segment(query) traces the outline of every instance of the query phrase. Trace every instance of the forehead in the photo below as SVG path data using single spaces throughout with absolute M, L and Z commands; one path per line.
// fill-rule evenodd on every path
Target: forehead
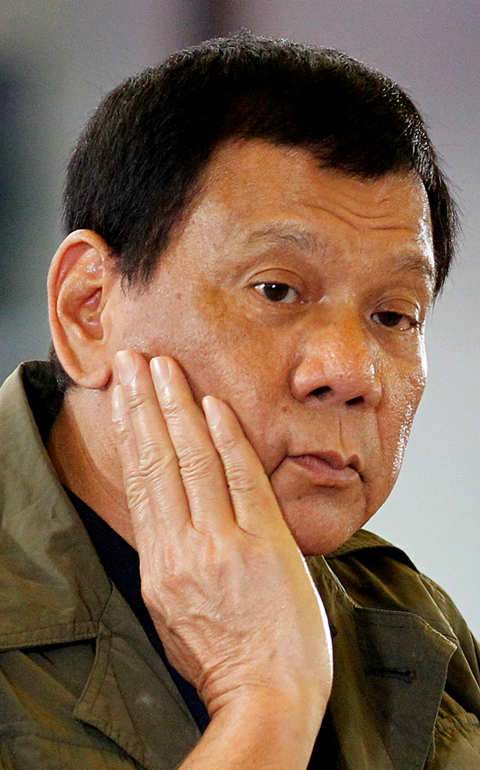
M 223 249 L 227 246 L 258 247 L 265 243 L 288 243 L 304 250 L 323 250 L 322 239 L 346 239 L 353 243 L 384 242 L 387 249 L 396 244 L 404 251 L 405 260 L 418 261 L 419 268 L 433 281 L 435 271 L 428 199 L 422 183 L 414 173 L 393 173 L 376 180 L 348 176 L 335 170 L 321 167 L 316 159 L 305 149 L 279 146 L 260 140 L 237 140 L 223 145 L 215 152 L 203 176 L 197 193 L 177 233 L 181 240 L 209 239 L 210 250 Z
M 373 227 L 410 223 L 412 217 L 420 216 L 430 222 L 428 199 L 422 182 L 415 173 L 392 173 L 378 179 L 367 179 L 347 175 L 340 171 L 321 166 L 311 153 L 300 147 L 291 148 L 277 145 L 261 140 L 239 140 L 226 143 L 216 150 L 203 177 L 196 203 L 221 197 L 225 203 L 229 203 L 246 212 L 260 196 L 267 206 L 270 200 L 277 202 L 277 195 L 285 196 L 285 207 L 296 201 L 325 208 L 341 216 L 350 214 L 352 219 L 370 220 Z

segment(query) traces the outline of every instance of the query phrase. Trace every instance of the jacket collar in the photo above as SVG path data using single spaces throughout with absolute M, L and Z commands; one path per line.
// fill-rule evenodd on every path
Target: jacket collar
M 58 479 L 44 446 L 22 384 L 22 377 L 33 371 L 35 377 L 42 373 L 44 393 L 55 392 L 46 363 L 19 368 L 8 378 L 0 392 L 0 469 L 2 505 L 0 573 L 8 574 L 8 580 L 2 581 L 5 593 L 0 621 L 0 648 L 58 643 L 95 636 L 99 620 L 111 593 L 111 587 L 87 534 Z M 44 403 L 40 417 L 45 423 L 52 398 Z M 23 599 L 19 606 L 18 596 Z

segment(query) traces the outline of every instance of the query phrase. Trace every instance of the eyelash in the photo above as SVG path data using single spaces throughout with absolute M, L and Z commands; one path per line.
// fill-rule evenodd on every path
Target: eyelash
M 421 324 L 419 320 L 412 316 L 394 311 L 380 311 L 372 315 L 372 319 L 378 318 L 381 316 L 388 316 L 391 320 L 393 316 L 397 321 L 394 323 L 383 323 L 379 321 L 384 327 L 389 328 L 396 328 L 401 324 L 402 319 L 406 319 L 409 328 L 405 330 L 418 328 Z
M 267 301 L 278 304 L 291 304 L 295 303 L 299 296 L 298 291 L 286 283 L 278 282 L 264 282 L 254 285 L 255 290 L 263 296 Z M 373 320 L 377 319 L 380 324 L 386 328 L 397 328 L 401 323 L 405 318 L 408 324 L 408 329 L 401 329 L 405 330 L 418 328 L 422 322 L 412 316 L 394 311 L 379 311 L 371 316 Z M 290 299 L 285 301 L 290 292 L 294 292 L 294 296 Z M 389 323 L 392 319 L 395 323 Z M 383 322 L 381 319 L 382 315 L 384 318 Z M 270 291 L 271 296 L 267 295 Z
M 257 292 L 262 294 L 265 299 L 271 302 L 280 304 L 292 304 L 297 301 L 299 295 L 298 291 L 286 283 L 276 282 L 265 282 L 254 285 L 254 287 Z M 279 298 L 277 297 L 268 296 L 268 291 L 275 292 L 279 290 L 280 296 L 285 289 L 285 295 Z M 294 296 L 291 300 L 284 301 L 287 296 L 288 296 L 289 292 L 294 292 Z

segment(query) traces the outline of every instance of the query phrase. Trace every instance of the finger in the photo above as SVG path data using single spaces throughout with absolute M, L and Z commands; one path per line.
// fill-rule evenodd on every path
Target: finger
M 272 527 L 281 535 L 290 534 L 282 516 L 280 509 L 269 480 L 257 455 L 244 433 L 233 411 L 223 402 L 211 396 L 206 396 L 202 401 L 209 430 L 224 467 L 229 490 L 238 524 L 247 531 L 260 534 L 272 534 Z
M 181 369 L 173 359 L 164 357 L 151 359 L 150 366 L 154 385 L 171 441 L 177 455 L 180 472 L 188 501 L 193 525 L 200 529 L 214 529 L 219 532 L 225 527 L 231 527 L 234 522 L 234 514 L 222 463 L 213 443 L 202 412 L 195 401 L 187 381 Z
M 144 507 L 148 502 L 144 485 L 136 486 L 138 463 L 138 452 L 126 404 L 122 386 L 117 384 L 112 391 L 112 418 L 115 434 L 117 450 L 120 459 L 125 489 L 130 510 L 135 512 L 135 520 L 142 517 Z
M 189 509 L 174 449 L 161 413 L 147 363 L 141 355 L 132 351 L 122 351 L 116 354 L 116 359 L 125 407 L 125 419 L 118 421 L 117 434 L 123 447 L 124 470 L 127 495 L 132 517 L 137 517 L 132 526 L 141 527 L 147 514 L 159 530 L 159 537 L 171 531 L 179 531 L 191 523 Z

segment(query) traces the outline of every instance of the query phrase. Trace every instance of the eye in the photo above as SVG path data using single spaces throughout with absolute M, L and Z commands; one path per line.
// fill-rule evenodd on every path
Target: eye
M 399 329 L 399 330 L 403 331 L 418 327 L 420 325 L 420 321 L 414 317 L 402 313 L 391 311 L 381 311 L 372 315 L 373 320 L 386 327 Z
M 297 301 L 299 296 L 297 290 L 285 283 L 261 283 L 254 286 L 255 290 L 259 293 L 266 299 L 272 302 L 287 304 L 293 303 Z

